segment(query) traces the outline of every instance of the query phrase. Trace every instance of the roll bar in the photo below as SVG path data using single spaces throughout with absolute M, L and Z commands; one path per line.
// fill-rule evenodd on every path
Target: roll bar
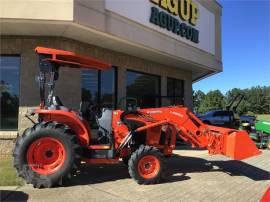
M 77 54 L 73 52 L 43 47 L 35 47 L 35 51 L 39 56 L 39 65 L 40 73 L 37 79 L 39 84 L 40 96 L 40 107 L 43 108 L 52 104 L 52 98 L 54 93 L 55 81 L 58 80 L 59 74 L 59 67 L 84 68 L 90 69 L 105 70 L 111 68 L 112 66 L 111 64 L 100 61 L 94 58 Z M 45 89 L 47 83 L 48 89 L 48 95 L 46 101 L 45 94 L 46 90 Z

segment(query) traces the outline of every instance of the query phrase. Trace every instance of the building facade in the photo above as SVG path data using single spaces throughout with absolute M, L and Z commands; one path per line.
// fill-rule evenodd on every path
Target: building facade
M 78 109 L 81 101 L 85 101 L 103 106 L 114 108 L 125 108 L 129 102 L 134 102 L 142 108 L 182 104 L 192 109 L 192 83 L 216 73 L 222 71 L 221 44 L 221 6 L 214 0 L 133 0 L 129 1 L 121 0 L 48 0 L 44 1 L 36 0 L 1 0 L 0 11 L 1 41 L 0 71 L 1 77 L 1 120 L 0 131 L 16 135 L 17 131 L 21 132 L 32 123 L 24 117 L 26 110 L 39 105 L 39 97 L 38 86 L 34 78 L 38 75 L 38 58 L 34 51 L 35 46 L 41 46 L 77 52 L 82 55 L 91 56 L 112 64 L 113 68 L 107 71 L 102 72 L 94 70 L 78 70 L 66 68 L 60 68 L 60 77 L 56 87 L 56 93 L 67 107 Z

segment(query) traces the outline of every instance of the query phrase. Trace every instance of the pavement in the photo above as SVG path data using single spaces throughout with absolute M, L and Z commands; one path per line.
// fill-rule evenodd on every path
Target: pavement
M 20 187 L 0 187 L 0 201 L 47 201 L 51 202 L 58 201 L 118 201 L 193 201 L 231 201 L 229 202 L 239 201 L 248 202 L 259 201 L 265 191 L 270 184 L 270 150 L 264 150 L 260 156 L 253 157 L 243 161 L 235 161 L 220 155 L 209 156 L 206 150 L 195 150 L 179 147 L 174 153 L 173 157 L 166 159 L 167 171 L 167 178 L 159 184 L 153 185 L 138 185 L 130 178 L 128 173 L 127 168 L 124 164 L 96 166 L 90 165 L 83 165 L 81 171 L 78 175 L 73 177 L 69 183 L 63 187 L 59 187 L 48 189 L 34 189 L 31 185 L 27 185 Z

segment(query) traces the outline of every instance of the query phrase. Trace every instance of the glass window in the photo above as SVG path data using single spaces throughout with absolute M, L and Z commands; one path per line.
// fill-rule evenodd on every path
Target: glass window
M 92 104 L 97 104 L 98 100 L 98 71 L 96 70 L 82 70 L 81 76 L 82 82 L 82 101 L 86 102 L 90 102 Z
M 0 56 L 0 88 L 1 98 L 0 115 L 1 113 L 0 122 L 0 130 L 17 130 L 18 128 L 18 119 L 19 97 L 19 77 L 20 57 L 18 56 Z
M 225 111 L 217 111 L 212 115 L 215 116 L 228 116 L 231 114 L 229 112 Z
M 160 77 L 158 76 L 131 71 L 127 71 L 127 77 L 126 75 L 127 81 L 127 97 L 129 98 L 133 98 L 137 99 L 137 103 L 138 107 L 142 108 L 153 107 L 159 107 L 160 105 Z
M 104 71 L 92 70 L 82 70 L 81 76 L 82 78 L 82 101 L 85 102 L 90 102 L 91 105 L 96 105 L 96 104 L 102 107 L 114 108 L 115 107 L 116 99 L 116 70 L 117 69 L 113 68 L 112 69 Z
M 167 100 L 169 105 L 183 105 L 184 103 L 184 81 L 182 80 L 171 78 L 167 78 Z
M 106 71 L 102 71 L 100 77 L 100 84 L 101 82 L 100 91 L 100 101 L 101 105 L 110 108 L 114 108 L 116 104 L 116 88 L 115 90 L 116 85 L 115 70 L 114 68 Z

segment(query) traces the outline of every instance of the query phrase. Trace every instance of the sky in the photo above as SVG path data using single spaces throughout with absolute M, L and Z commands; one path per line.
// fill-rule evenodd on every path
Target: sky
M 270 0 L 217 0 L 223 6 L 222 15 L 222 50 L 223 72 L 204 79 L 193 84 L 193 90 L 200 90 L 206 93 L 212 90 L 218 89 L 223 93 L 224 93 L 233 88 L 239 88 L 243 89 L 252 87 L 253 86 L 270 86 Z

